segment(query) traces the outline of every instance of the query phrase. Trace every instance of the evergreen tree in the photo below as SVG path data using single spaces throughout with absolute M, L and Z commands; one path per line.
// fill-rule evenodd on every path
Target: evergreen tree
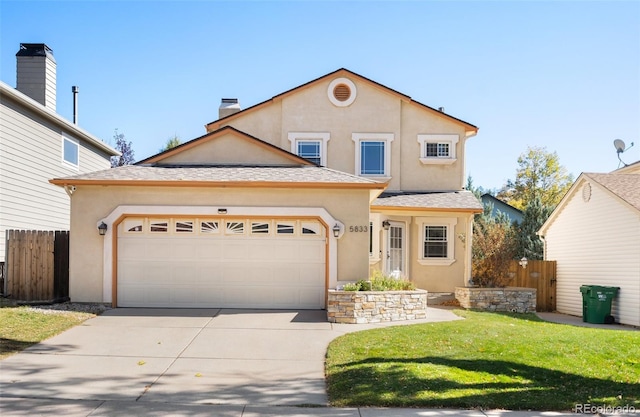
M 529 259 L 538 260 L 542 260 L 544 256 L 544 243 L 536 233 L 548 218 L 552 211 L 552 208 L 543 204 L 540 196 L 535 196 L 528 204 L 523 213 L 523 218 L 521 223 L 516 226 L 517 256 L 524 256 Z

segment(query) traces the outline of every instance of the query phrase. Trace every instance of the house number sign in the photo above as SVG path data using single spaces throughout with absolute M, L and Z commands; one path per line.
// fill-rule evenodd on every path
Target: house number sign
M 349 232 L 368 232 L 369 230 L 369 226 L 349 226 Z

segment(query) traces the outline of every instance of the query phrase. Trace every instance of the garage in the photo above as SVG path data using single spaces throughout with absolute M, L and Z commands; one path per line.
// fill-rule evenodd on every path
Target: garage
M 125 218 L 117 225 L 117 265 L 116 282 L 117 305 L 121 307 L 216 308 L 316 309 L 324 308 L 327 281 L 326 262 L 327 245 L 326 226 L 316 218 L 207 217 L 135 216 Z

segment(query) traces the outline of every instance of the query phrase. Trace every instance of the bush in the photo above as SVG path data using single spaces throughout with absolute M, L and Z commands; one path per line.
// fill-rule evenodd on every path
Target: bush
M 415 286 L 412 282 L 402 279 L 396 279 L 386 276 L 382 272 L 375 270 L 369 280 L 360 280 L 355 283 L 349 283 L 344 285 L 343 290 L 346 291 L 391 291 L 410 290 L 414 290 Z
M 509 280 L 508 272 L 511 261 L 515 258 L 516 252 L 516 248 L 515 235 L 512 227 L 507 222 L 492 221 L 487 222 L 478 222 L 474 225 L 472 253 L 473 253 L 472 270 L 473 282 L 482 287 L 502 287 L 506 286 Z

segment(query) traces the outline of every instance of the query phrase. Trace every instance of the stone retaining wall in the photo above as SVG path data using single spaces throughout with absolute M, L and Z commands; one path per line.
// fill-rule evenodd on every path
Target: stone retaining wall
M 461 306 L 466 309 L 474 309 L 492 311 L 527 313 L 536 311 L 536 304 L 537 290 L 533 288 L 510 287 L 502 288 L 485 288 L 463 287 L 456 287 L 455 291 L 455 295 Z
M 427 302 L 427 291 L 422 290 L 404 291 L 347 291 L 329 290 L 327 311 L 328 321 L 334 323 L 348 323 L 352 324 L 385 322 L 420 319 L 426 318 Z

